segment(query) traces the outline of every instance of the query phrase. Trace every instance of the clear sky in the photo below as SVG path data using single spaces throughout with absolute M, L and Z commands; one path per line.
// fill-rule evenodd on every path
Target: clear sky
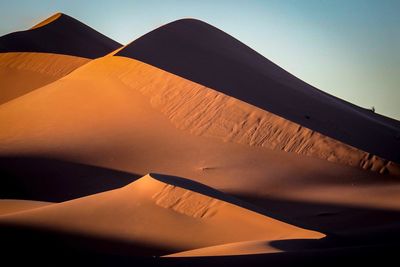
M 296 76 L 322 90 L 363 107 L 369 108 L 374 106 L 377 112 L 400 120 L 400 0 L 266 0 L 260 1 L 210 0 L 176 1 L 170 0 L 115 1 L 89 0 L 12 0 L 0 0 L 0 35 L 19 30 L 26 29 L 56 12 L 63 12 L 85 23 L 108 36 L 124 44 L 128 43 L 159 26 L 180 18 L 188 17 L 201 19 L 232 35 Z

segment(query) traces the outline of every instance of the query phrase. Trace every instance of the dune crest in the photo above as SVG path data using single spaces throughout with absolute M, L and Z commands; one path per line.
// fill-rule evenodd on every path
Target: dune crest
M 230 243 L 191 250 L 176 253 L 163 256 L 166 257 L 195 257 L 218 256 L 223 256 L 246 255 L 250 255 L 270 253 L 278 253 L 283 251 L 270 245 L 268 241 L 263 241 L 257 240 L 255 241 L 246 241 L 242 242 Z
M 175 252 L 207 246 L 262 238 L 269 240 L 278 240 L 298 238 L 318 239 L 326 236 L 321 233 L 304 229 L 281 222 L 222 200 L 225 194 L 186 179 L 161 175 L 149 174 L 122 188 L 36 209 L 0 216 L 0 224 L 25 225 L 40 227 L 46 229 L 56 229 L 61 233 L 71 232 L 123 240 L 131 242 L 148 244 L 155 247 L 166 247 Z M 195 209 L 201 206 L 204 212 L 204 206 L 215 209 L 212 216 L 198 216 Z M 172 199 L 179 200 L 177 205 L 165 205 Z M 172 185 L 174 189 L 165 191 L 165 188 Z M 180 197 L 185 196 L 184 198 L 177 198 L 177 190 Z M 181 184 L 175 183 L 178 178 Z M 221 198 L 216 200 L 213 196 Z
M 113 265 L 139 263 L 198 263 L 219 262 L 225 265 L 253 266 L 252 262 L 280 266 L 284 263 L 314 261 L 316 256 L 329 263 L 338 256 L 362 259 L 368 254 L 381 259 L 379 252 L 386 256 L 398 247 L 400 212 L 400 185 L 399 122 L 371 112 L 324 93 L 300 80 L 217 28 L 195 19 L 183 19 L 164 25 L 123 47 L 82 23 L 62 13 L 57 13 L 28 30 L 0 37 L 0 140 L 0 232 L 6 262 L 22 259 L 46 261 L 86 265 Z M 25 257 L 11 258 L 15 252 Z
M 63 77 L 79 67 L 90 61 L 90 59 L 72 56 L 45 53 L 17 52 L 11 52 L 9 53 L 0 53 L 0 86 L 2 89 L 0 93 L 0 104 L 4 103 L 57 80 Z
M 48 24 L 51 23 L 56 20 L 62 16 L 62 13 L 58 12 L 37 24 L 30 28 L 30 29 L 34 29 L 39 28 Z
M 24 31 L 14 32 L 0 37 L 0 53 L 13 52 L 35 52 L 59 54 L 75 56 L 93 59 L 103 56 L 121 47 L 121 44 L 111 39 L 81 22 L 65 14 L 60 13 L 52 16 L 44 21 L 39 23 L 40 27 L 35 27 Z
M 139 91 L 150 98 L 150 103 L 166 115 L 176 127 L 200 136 L 210 137 L 252 146 L 257 146 L 316 157 L 330 161 L 357 167 L 382 173 L 400 174 L 400 168 L 398 164 L 371 154 L 316 132 L 264 110 L 258 108 L 214 90 L 136 60 L 115 57 L 107 59 L 116 69 L 114 71 L 119 79 L 132 88 Z
M 53 204 L 53 203 L 49 202 L 37 201 L 24 200 L 10 199 L 0 199 L 0 216 L 7 214 L 24 211 L 42 207 Z
M 340 141 L 349 145 L 391 161 L 400 162 L 400 144 L 397 137 L 400 127 L 399 121 L 377 114 L 328 94 L 310 85 L 289 73 L 255 51 L 228 34 L 202 21 L 194 19 L 180 19 L 160 27 L 135 40 L 115 55 L 135 59 L 159 68 L 255 106 L 312 130 Z
M 90 59 L 106 55 L 121 46 L 121 45 L 73 18 L 61 13 L 57 13 L 27 30 L 8 34 L 0 37 L 0 88 L 2 89 L 0 93 L 0 104 L 1 104 L 55 81 L 68 74 L 75 69 L 90 61 Z

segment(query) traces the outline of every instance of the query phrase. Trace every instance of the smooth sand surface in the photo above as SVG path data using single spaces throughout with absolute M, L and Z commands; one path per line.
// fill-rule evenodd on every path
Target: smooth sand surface
M 79 57 L 63 55 L 44 53 L 14 52 L 8 53 L 0 53 L 0 104 L 4 103 L 15 98 L 55 81 L 68 74 L 74 70 L 90 61 L 89 59 Z
M 172 254 L 166 255 L 164 257 L 200 257 L 210 256 L 249 255 L 271 253 L 276 253 L 281 252 L 281 250 L 270 245 L 268 241 L 243 241 L 245 242 L 228 243 L 220 245 L 201 248 L 196 249 L 192 250 L 184 251 Z
M 0 216 L 3 215 L 22 211 L 29 210 L 42 207 L 53 204 L 53 203 L 49 202 L 37 201 L 24 200 L 14 199 L 0 199 Z

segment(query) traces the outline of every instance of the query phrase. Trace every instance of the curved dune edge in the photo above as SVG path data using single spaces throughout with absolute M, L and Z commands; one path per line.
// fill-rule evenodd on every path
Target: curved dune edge
M 152 106 L 160 110 L 178 128 L 196 135 L 220 139 L 226 142 L 233 142 L 246 145 L 264 147 L 269 149 L 278 150 L 316 157 L 330 161 L 381 173 L 388 173 L 400 176 L 400 165 L 355 148 L 280 117 L 234 98 L 162 70 L 137 60 L 114 56 L 107 59 L 108 63 L 103 64 L 110 64 L 115 68 L 113 72 L 123 83 L 149 97 Z
M 399 121 L 377 114 L 328 94 L 308 84 L 289 73 L 230 35 L 207 23 L 196 19 L 179 19 L 158 28 L 137 39 L 115 55 L 136 59 L 207 87 L 265 110 L 346 144 L 389 160 L 400 163 L 400 143 L 396 140 L 400 127 Z M 253 123 L 255 127 L 265 127 L 259 126 L 257 121 Z
M 27 200 L 7 199 L 0 199 L 0 216 L 17 212 L 25 211 L 43 207 L 48 205 L 55 204 L 51 202 L 37 201 Z
M 58 18 L 63 14 L 59 12 L 51 16 L 37 24 L 30 28 L 30 29 L 34 29 L 39 28 L 48 24 L 58 19 Z
M 155 174 L 149 174 L 122 188 L 32 210 L 24 211 L 0 217 L 0 224 L 34 226 L 55 231 L 78 233 L 91 236 L 98 236 L 150 245 L 148 253 L 153 253 L 151 246 L 158 247 L 167 247 L 170 253 L 202 247 L 261 238 L 267 240 L 300 239 L 318 239 L 326 236 L 321 233 L 300 228 L 268 217 L 233 204 L 234 200 L 225 194 L 195 182 L 181 178 Z
M 90 61 L 90 59 L 73 56 L 45 53 L 15 52 L 10 52 L 8 53 L 0 53 L 0 86 L 1 90 L 0 95 L 0 104 L 9 101 L 22 95 L 30 92 L 35 89 L 42 87 L 61 78 Z
M 164 257 L 194 257 L 217 256 L 222 256 L 245 255 L 249 255 L 271 253 L 278 253 L 283 251 L 283 250 L 276 248 L 269 244 L 269 241 L 259 240 L 253 241 L 246 241 L 242 242 L 230 243 L 191 250 L 176 253 L 163 256 Z
M 20 31 L 10 33 L 0 37 L 0 52 L 4 53 L 9 52 L 35 52 L 59 54 L 83 57 L 92 59 L 104 56 L 122 46 L 122 45 L 97 31 L 85 24 L 65 14 L 58 13 L 31 29 Z

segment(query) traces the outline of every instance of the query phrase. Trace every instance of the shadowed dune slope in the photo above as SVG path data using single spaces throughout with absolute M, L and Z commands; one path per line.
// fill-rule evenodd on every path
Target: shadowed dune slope
M 29 30 L 11 33 L 0 37 L 0 53 L 9 52 L 36 52 L 60 54 L 89 58 L 97 58 L 105 55 L 120 47 L 120 44 L 73 18 L 64 14 L 57 13 L 43 22 Z
M 58 204 L 49 205 L 31 210 L 0 216 L 0 224 L 9 224 L 35 226 L 47 229 L 107 238 L 118 239 L 128 242 L 148 244 L 150 248 L 148 252 L 142 252 L 141 255 L 154 255 L 151 247 L 169 247 L 168 251 L 178 251 L 232 242 L 251 240 L 259 238 L 272 241 L 290 239 L 318 239 L 326 236 L 322 233 L 307 230 L 293 226 L 240 207 L 227 200 L 232 199 L 222 193 L 200 184 L 181 178 L 155 174 L 149 174 L 122 188 Z M 133 250 L 130 255 L 138 253 Z
M 192 19 L 183 19 L 165 25 L 139 38 L 120 51 L 115 55 L 134 58 L 239 99 L 283 117 L 289 120 L 350 145 L 392 161 L 400 162 L 400 140 L 398 136 L 400 132 L 400 122 L 374 113 L 327 94 L 298 79 L 245 45 L 218 29 L 201 21 Z

